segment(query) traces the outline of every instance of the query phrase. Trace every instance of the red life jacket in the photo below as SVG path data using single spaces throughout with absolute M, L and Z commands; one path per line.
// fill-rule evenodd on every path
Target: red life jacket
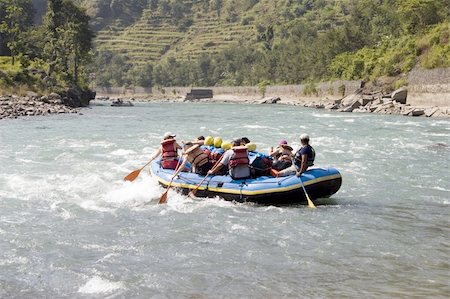
M 229 163 L 229 169 L 234 168 L 238 166 L 243 165 L 249 166 L 249 162 L 248 153 L 247 147 L 243 146 L 236 146 L 231 149 L 234 151 Z
M 221 158 L 223 154 L 219 151 L 218 150 L 214 150 L 209 154 L 209 158 L 211 162 L 211 163 L 215 165 Z
M 161 142 L 162 149 L 162 153 L 161 166 L 166 169 L 175 169 L 178 162 L 177 158 L 178 156 L 177 151 L 175 148 L 175 139 L 168 139 Z

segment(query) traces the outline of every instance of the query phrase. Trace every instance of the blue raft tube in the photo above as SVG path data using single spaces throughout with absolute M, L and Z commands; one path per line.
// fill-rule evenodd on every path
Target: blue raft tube
M 310 168 L 299 177 L 294 175 L 276 178 L 271 176 L 262 176 L 255 178 L 251 178 L 235 180 L 230 175 L 211 175 L 207 178 L 203 182 L 196 192 L 196 197 L 215 197 L 217 196 L 229 201 L 244 202 L 251 202 L 266 205 L 306 204 L 307 200 L 304 192 L 301 186 L 300 179 L 302 180 L 309 196 L 313 200 L 319 198 L 326 198 L 336 193 L 339 189 L 342 183 L 342 177 L 338 170 L 334 168 Z M 190 190 L 194 190 L 205 177 L 195 173 L 185 172 L 180 172 L 174 179 L 172 183 L 172 187 L 176 187 L 184 194 L 188 194 Z M 168 186 L 175 170 L 165 169 L 162 168 L 159 160 L 152 162 L 150 167 L 152 176 L 156 178 L 161 185 L 165 187 Z

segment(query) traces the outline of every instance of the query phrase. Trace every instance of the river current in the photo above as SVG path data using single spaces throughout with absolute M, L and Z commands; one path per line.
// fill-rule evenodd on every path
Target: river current
M 83 115 L 61 115 L 0 121 L 0 298 L 419 298 L 448 298 L 450 294 L 450 120 L 333 112 L 277 105 L 193 104 L 138 104 L 134 107 L 115 108 L 94 103 L 91 109 L 82 109 Z M 343 175 L 343 186 L 331 199 L 320 200 L 316 210 L 301 206 L 280 207 L 230 203 L 217 198 L 199 200 L 186 197 L 170 190 L 167 205 L 156 204 L 163 190 L 145 169 L 135 182 L 124 182 L 123 177 L 146 163 L 166 130 L 176 133 L 178 140 L 188 140 L 200 135 L 222 136 L 224 140 L 245 136 L 256 142 L 260 151 L 267 151 L 281 139 L 286 139 L 298 149 L 300 133 L 308 133 L 316 153 L 316 166 L 336 167 Z

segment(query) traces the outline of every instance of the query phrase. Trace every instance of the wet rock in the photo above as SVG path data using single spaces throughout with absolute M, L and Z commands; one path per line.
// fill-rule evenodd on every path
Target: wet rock
M 281 99 L 280 97 L 266 97 L 268 98 L 263 98 L 260 102 L 260 104 L 274 104 L 278 103 Z
M 421 116 L 425 114 L 425 113 L 424 109 L 419 108 L 415 108 L 411 111 L 411 115 L 414 116 Z

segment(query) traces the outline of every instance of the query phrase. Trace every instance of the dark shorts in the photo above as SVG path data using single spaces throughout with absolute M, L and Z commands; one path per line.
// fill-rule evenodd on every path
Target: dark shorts
M 272 168 L 278 171 L 284 170 L 292 165 L 292 162 L 288 160 L 289 161 L 283 160 L 277 160 L 273 162 Z
M 208 161 L 208 162 L 204 164 L 201 166 L 196 167 L 196 173 L 203 176 L 206 176 L 208 171 L 212 169 L 213 165 L 212 163 Z

